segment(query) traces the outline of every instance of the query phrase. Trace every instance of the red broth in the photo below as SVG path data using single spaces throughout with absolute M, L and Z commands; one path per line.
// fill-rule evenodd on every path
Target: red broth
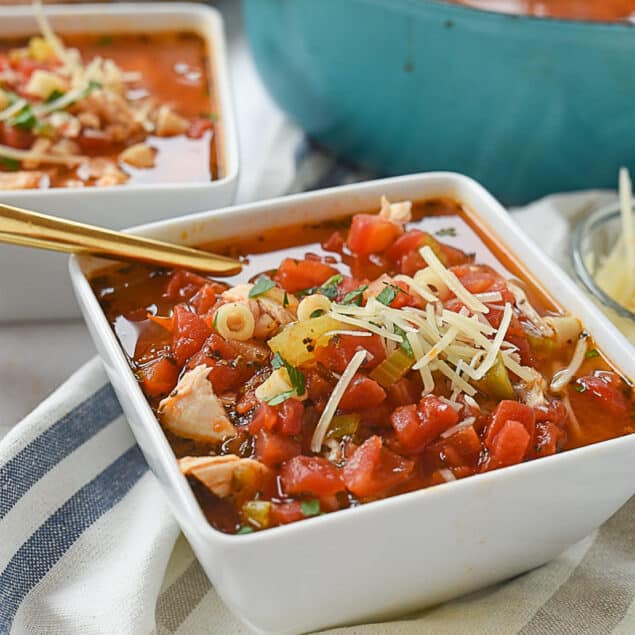
M 608 22 L 618 22 L 628 20 L 635 12 L 635 0 L 499 0 L 452 0 L 453 2 L 479 9 L 515 15 L 525 15 L 539 17 L 547 17 L 571 20 Z
M 340 221 L 290 227 L 237 241 L 232 246 L 210 245 L 210 249 L 244 259 L 245 269 L 239 277 L 215 282 L 195 274 L 139 265 L 117 265 L 94 274 L 91 284 L 166 435 L 211 525 L 230 534 L 251 532 L 488 471 L 634 432 L 633 388 L 613 370 L 584 332 L 561 341 L 541 333 L 508 293 L 518 284 L 540 316 L 559 316 L 558 307 L 531 281 L 518 263 L 472 225 L 460 204 L 444 198 L 422 201 L 413 206 L 416 221 L 405 226 L 382 220 L 373 212 Z M 503 301 L 514 306 L 505 338 L 508 353 L 537 375 L 537 384 L 526 383 L 503 363 L 472 384 L 472 396 L 454 393 L 453 383 L 438 369 L 432 372 L 434 387 L 430 389 L 412 365 L 420 354 L 399 335 L 399 344 L 380 336 L 330 335 L 293 331 L 297 326 L 324 323 L 324 316 L 316 313 L 304 318 L 299 303 L 325 294 L 346 311 L 365 310 L 371 302 L 395 311 L 424 311 L 417 294 L 394 275 L 415 275 L 422 266 L 418 249 L 426 244 L 472 293 L 490 293 L 485 329 L 504 320 Z M 221 406 L 216 428 L 230 430 L 221 440 L 205 440 L 193 427 L 196 411 L 174 417 L 174 407 L 210 385 Z M 232 301 L 257 312 L 256 331 L 244 342 L 227 337 L 221 307 Z M 312 450 L 329 399 L 355 355 L 363 349 L 365 358 L 340 401 L 325 435 Z M 570 363 L 581 339 L 584 345 L 583 360 L 563 389 L 552 393 L 548 383 Z M 468 315 L 455 294 L 437 290 L 443 308 Z M 292 312 L 291 324 L 265 323 L 266 334 L 256 332 L 264 315 L 274 315 L 283 323 L 286 310 Z M 288 383 L 275 394 L 266 393 L 267 382 L 276 371 Z M 238 285 L 255 280 L 256 295 L 241 298 Z M 183 388 L 183 383 L 198 373 L 198 387 Z M 456 368 L 449 349 L 438 358 Z M 373 282 L 382 275 L 393 276 L 389 282 Z M 347 323 L 339 327 L 342 331 L 358 328 Z M 373 317 L 367 325 L 371 330 L 380 318 Z
M 210 72 L 206 43 L 197 35 L 185 31 L 131 34 L 71 35 L 63 37 L 65 48 L 79 50 L 85 67 L 96 58 L 112 60 L 123 73 L 133 73 L 139 77 L 126 82 L 122 95 L 125 102 L 134 109 L 152 101 L 152 112 L 164 105 L 184 121 L 182 133 L 159 134 L 158 126 L 148 132 L 140 127 L 117 135 L 117 113 L 109 120 L 110 111 L 104 103 L 86 104 L 88 100 L 97 98 L 103 91 L 96 82 L 94 91 L 63 110 L 81 123 L 76 131 L 69 132 L 67 127 L 51 125 L 51 113 L 37 117 L 37 109 L 44 99 L 28 93 L 29 80 L 37 70 L 58 72 L 59 60 L 52 55 L 40 62 L 29 55 L 29 39 L 0 41 L 0 90 L 13 99 L 24 97 L 36 117 L 9 118 L 0 124 L 0 144 L 21 150 L 33 148 L 35 142 L 51 142 L 45 153 L 55 153 L 59 140 L 71 147 L 70 154 L 79 154 L 83 159 L 80 165 L 62 165 L 21 161 L 0 155 L 0 189 L 19 189 L 134 184 L 202 182 L 223 177 L 217 106 L 209 80 Z M 151 166 L 138 166 L 122 160 L 122 152 L 132 145 L 140 143 L 149 146 L 154 154 Z M 86 116 L 87 112 L 98 116 L 93 124 Z M 108 169 L 115 175 L 109 179 Z

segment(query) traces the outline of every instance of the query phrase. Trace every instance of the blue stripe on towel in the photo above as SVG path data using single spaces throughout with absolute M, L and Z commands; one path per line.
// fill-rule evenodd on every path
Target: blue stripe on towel
M 90 397 L 81 403 L 30 443 L 14 457 L 0 468 L 0 520 L 4 517 L 23 495 L 42 477 L 65 457 L 84 443 L 122 413 L 119 403 L 110 384 L 106 384 Z
M 137 445 L 128 450 L 63 504 L 19 549 L 0 576 L 0 633 L 7 633 L 23 599 L 60 559 L 84 531 L 121 500 L 148 469 L 147 465 Z

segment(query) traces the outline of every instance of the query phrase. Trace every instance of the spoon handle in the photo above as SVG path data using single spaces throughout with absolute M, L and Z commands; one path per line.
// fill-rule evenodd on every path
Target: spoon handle
M 72 253 L 87 254 L 128 261 L 137 261 L 166 266 L 193 269 L 202 272 L 218 275 L 234 275 L 242 269 L 241 263 L 237 260 L 196 249 L 123 233 L 30 211 L 0 203 L 0 242 L 36 248 Z

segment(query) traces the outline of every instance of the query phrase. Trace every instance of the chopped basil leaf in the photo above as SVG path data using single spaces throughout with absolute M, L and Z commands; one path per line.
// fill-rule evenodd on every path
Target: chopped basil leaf
M 376 297 L 377 301 L 387 306 L 389 306 L 393 302 L 397 295 L 397 291 L 394 286 L 387 285 Z
M 600 356 L 600 354 L 598 350 L 594 348 L 595 349 L 591 349 L 586 353 L 585 358 L 590 359 L 595 358 Z
M 0 167 L 7 171 L 13 172 L 19 170 L 21 166 L 20 161 L 12 158 L 4 157 L 0 156 Z
M 291 395 L 302 396 L 305 392 L 305 378 L 301 371 L 291 365 L 277 352 L 272 359 L 272 368 L 277 369 L 284 367 L 287 371 L 293 390 Z M 276 399 L 281 395 L 278 395 L 272 399 Z M 270 402 L 270 405 L 277 405 Z M 287 397 L 281 400 L 284 401 Z
M 64 94 L 63 92 L 57 89 L 54 89 L 49 95 L 44 102 L 48 104 L 55 101 L 63 96 Z
M 443 228 L 435 232 L 435 235 L 443 237 L 444 236 L 449 236 L 453 237 L 457 236 L 457 232 L 455 228 L 453 227 L 446 227 L 448 228 Z
M 37 123 L 37 119 L 33 113 L 30 105 L 26 104 L 10 121 L 10 125 L 17 127 L 24 130 L 30 130 L 35 127 Z
M 236 533 L 237 533 L 237 535 L 249 534 L 254 532 L 254 530 L 251 526 L 247 525 L 242 525 Z
M 275 283 L 269 278 L 267 276 L 261 275 L 250 290 L 247 297 L 252 298 L 257 297 L 265 293 L 274 287 L 275 287 Z
M 396 334 L 401 336 L 402 340 L 400 343 L 400 347 L 411 357 L 414 358 L 414 354 L 411 346 L 406 336 L 406 331 L 394 324 L 394 331 Z
M 267 400 L 267 402 L 270 406 L 274 406 L 279 405 L 296 394 L 294 389 L 292 389 L 278 394 Z
M 316 516 L 320 514 L 320 502 L 316 499 L 310 500 L 301 502 L 301 509 L 303 513 L 306 517 Z
M 582 393 L 586 391 L 586 387 L 584 385 L 580 384 L 575 384 L 573 387 L 577 392 Z
M 342 275 L 338 273 L 339 274 L 335 274 L 326 280 L 321 286 L 321 287 L 325 287 L 333 285 L 337 285 L 341 283 L 343 281 L 343 277 Z
M 369 287 L 365 284 L 350 292 L 345 295 L 342 301 L 343 304 L 356 304 L 361 307 L 361 303 L 364 291 Z
M 312 295 L 317 293 L 323 295 L 332 301 L 336 299 L 339 291 L 337 285 L 343 281 L 343 276 L 340 274 L 335 274 L 325 281 L 321 286 L 308 288 L 300 291 L 295 295 L 302 297 Z
M 282 306 L 286 308 L 289 304 L 288 296 L 286 290 L 284 293 Z

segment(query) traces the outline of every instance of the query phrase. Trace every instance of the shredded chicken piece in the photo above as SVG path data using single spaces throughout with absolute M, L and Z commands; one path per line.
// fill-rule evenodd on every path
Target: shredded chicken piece
M 189 129 L 189 121 L 178 115 L 167 105 L 162 105 L 158 110 L 156 117 L 156 134 L 162 137 L 177 136 L 175 135 L 183 134 Z
M 379 214 L 382 217 L 393 222 L 401 227 L 412 220 L 412 215 L 411 211 L 412 205 L 411 201 L 405 201 L 394 203 L 390 203 L 388 199 L 384 196 L 381 197 L 381 208 Z
M 532 381 L 523 382 L 515 387 L 520 398 L 527 406 L 534 408 L 544 406 L 548 404 L 545 394 L 547 387 L 546 379 L 537 371 L 527 366 L 527 371 L 533 375 Z
M 268 337 L 282 326 L 295 321 L 295 315 L 290 304 L 286 307 L 269 297 L 261 296 L 254 298 L 249 298 L 249 293 L 253 285 L 251 284 L 241 284 L 224 291 L 221 297 L 224 303 L 236 302 L 245 303 L 253 315 L 255 322 L 254 336 L 258 338 Z M 291 295 L 287 299 L 291 301 Z
M 161 422 L 169 431 L 178 436 L 210 443 L 217 443 L 235 435 L 236 431 L 226 414 L 221 402 L 214 392 L 212 384 L 208 379 L 209 368 L 204 365 L 200 365 L 185 374 L 171 394 L 160 402 L 158 411 Z
M 254 459 L 240 458 L 235 455 L 223 455 L 225 456 L 202 457 L 184 457 L 179 460 L 179 468 L 184 475 L 194 477 L 220 498 L 225 498 L 238 494 L 248 494 L 257 490 L 258 484 L 269 471 L 265 465 Z
M 145 143 L 139 143 L 126 148 L 119 156 L 119 160 L 132 166 L 138 168 L 152 168 L 155 164 L 156 150 Z
M 37 189 L 44 174 L 43 172 L 31 171 L 1 172 L 0 170 L 0 191 L 31 189 Z

